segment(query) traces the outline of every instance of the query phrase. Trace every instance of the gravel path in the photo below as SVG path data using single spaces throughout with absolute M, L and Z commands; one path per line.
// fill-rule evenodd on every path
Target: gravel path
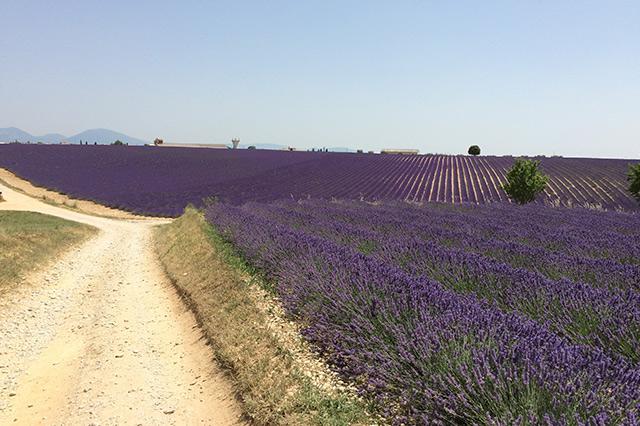
M 151 247 L 152 227 L 162 220 L 120 220 L 97 217 L 49 205 L 0 185 L 0 190 L 7 201 L 0 204 L 0 209 L 36 211 L 92 225 L 101 230 L 96 237 L 67 253 L 46 270 L 33 273 L 23 284 L 0 301 L 0 424 L 115 424 L 241 424 L 241 413 L 230 385 L 220 370 L 212 361 L 213 355 L 205 344 L 193 316 L 184 306 L 162 272 Z

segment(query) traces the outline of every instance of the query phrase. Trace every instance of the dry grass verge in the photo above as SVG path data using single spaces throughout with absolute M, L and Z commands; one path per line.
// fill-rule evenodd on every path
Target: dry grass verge
M 309 349 L 298 333 L 295 325 L 285 319 L 282 310 L 270 294 L 261 288 L 257 277 L 251 274 L 241 260 L 205 221 L 201 213 L 188 207 L 184 215 L 170 224 L 159 227 L 156 232 L 156 248 L 168 275 L 195 313 L 211 343 L 218 360 L 231 374 L 247 414 L 256 424 L 303 425 L 308 424 L 337 425 L 374 423 L 366 413 L 364 403 L 354 396 L 353 390 L 344 385 Z
M 90 226 L 39 213 L 16 211 L 0 211 L 0 294 L 16 285 L 24 274 L 42 265 L 73 245 L 85 240 L 94 235 L 97 230 Z

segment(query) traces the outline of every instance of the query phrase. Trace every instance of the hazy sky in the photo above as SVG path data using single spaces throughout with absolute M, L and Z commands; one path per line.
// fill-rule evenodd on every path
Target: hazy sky
M 0 1 L 0 127 L 16 126 L 34 134 L 53 132 L 72 134 L 90 128 L 105 127 L 148 140 L 158 136 L 172 142 L 226 142 L 236 135 L 245 143 L 281 143 L 303 148 L 315 146 L 348 146 L 356 148 L 414 147 L 424 152 L 461 153 L 471 144 L 479 144 L 487 154 L 546 154 L 640 158 L 640 1 L 587 0 L 513 1 L 233 1 L 18 1 Z

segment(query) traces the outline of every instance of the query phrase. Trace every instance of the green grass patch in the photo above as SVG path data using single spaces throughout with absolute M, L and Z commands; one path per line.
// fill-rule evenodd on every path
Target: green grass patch
M 85 240 L 95 233 L 96 229 L 90 226 L 35 212 L 7 211 L 0 211 L 0 294 L 16 285 L 20 278 L 25 274 L 39 267 L 73 245 Z

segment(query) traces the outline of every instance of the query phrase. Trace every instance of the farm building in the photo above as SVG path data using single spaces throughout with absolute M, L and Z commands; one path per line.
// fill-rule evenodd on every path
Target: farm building
M 178 143 L 173 143 L 171 144 L 167 144 L 157 145 L 155 146 L 166 147 L 189 148 L 200 148 L 221 149 L 229 149 L 228 145 L 222 144 L 200 144 Z
M 417 155 L 419 154 L 419 150 L 415 149 L 383 149 L 382 151 L 381 149 L 381 154 L 392 154 L 411 155 Z
M 217 144 L 195 143 L 164 143 L 163 139 L 157 138 L 154 141 L 154 146 L 163 147 L 167 147 L 190 148 L 199 148 L 220 149 L 228 149 L 229 147 L 224 144 Z M 235 139 L 234 144 L 235 146 Z

